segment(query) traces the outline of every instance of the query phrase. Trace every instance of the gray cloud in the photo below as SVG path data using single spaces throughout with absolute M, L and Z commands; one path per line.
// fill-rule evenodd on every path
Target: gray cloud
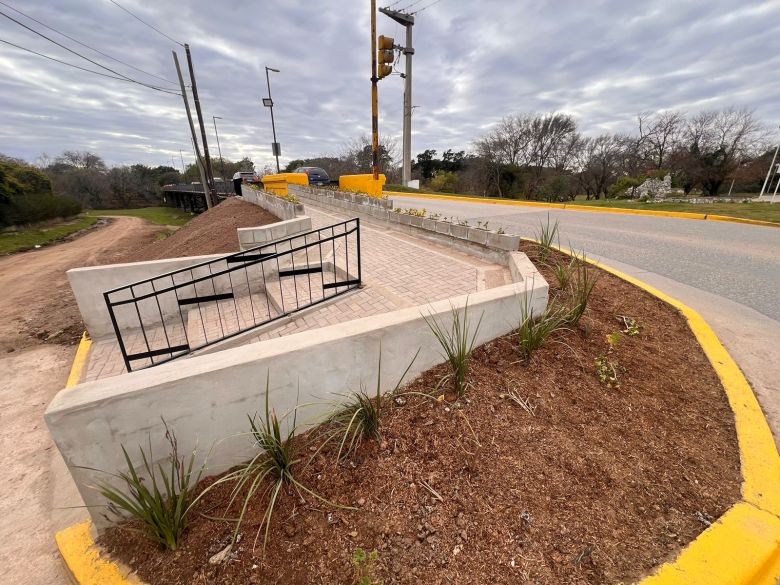
M 488 1 L 443 0 L 418 16 L 415 32 L 413 152 L 429 149 L 466 148 L 498 118 L 513 112 L 562 110 L 575 115 L 585 133 L 632 129 L 637 112 L 671 109 L 695 110 L 733 105 L 752 107 L 771 128 L 780 123 L 780 81 L 773 75 L 780 63 L 780 3 L 775 1 L 659 0 L 640 4 L 616 0 Z M 272 3 L 243 0 L 164 2 L 124 0 L 126 6 L 177 40 L 191 43 L 212 149 L 216 154 L 211 116 L 219 116 L 220 141 L 225 157 L 250 156 L 259 167 L 270 162 L 270 119 L 259 100 L 266 94 L 264 65 L 282 69 L 271 78 L 278 132 L 286 159 L 338 152 L 344 143 L 370 130 L 368 2 L 364 0 Z M 43 151 L 55 155 L 67 148 L 99 151 L 110 163 L 179 163 L 179 148 L 192 161 L 189 134 L 180 98 L 78 71 L 0 44 L 0 113 L 0 152 L 33 160 Z M 170 49 L 181 50 L 105 0 L 5 0 L 35 18 L 149 72 L 176 81 Z M 380 83 L 380 132 L 400 140 L 403 82 L 395 75 Z M 6 20 L 0 18 L 0 38 L 88 68 L 95 67 Z M 80 51 L 122 73 L 175 90 L 172 86 L 74 46 Z M 378 32 L 402 37 L 402 29 L 380 14 Z M 0 9 L 25 21 L 1 5 Z

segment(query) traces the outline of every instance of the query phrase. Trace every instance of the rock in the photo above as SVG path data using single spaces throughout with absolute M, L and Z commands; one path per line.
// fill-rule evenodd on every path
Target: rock
M 221 551 L 213 555 L 209 560 L 209 564 L 216 565 L 220 564 L 226 560 L 230 554 L 233 545 L 231 543 Z

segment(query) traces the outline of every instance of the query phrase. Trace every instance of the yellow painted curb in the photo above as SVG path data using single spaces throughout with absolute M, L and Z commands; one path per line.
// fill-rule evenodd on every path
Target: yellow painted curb
M 473 202 L 487 204 L 518 206 L 525 206 L 593 212 L 598 212 L 665 217 L 671 217 L 687 219 L 708 220 L 738 223 L 771 227 L 780 227 L 780 222 L 774 222 L 700 213 L 653 210 L 628 209 L 612 207 L 598 207 L 573 204 L 540 202 L 536 201 L 502 200 L 486 199 L 478 197 L 465 197 L 450 195 L 446 195 L 384 191 L 386 196 L 395 196 Z
M 80 382 L 83 375 L 89 353 L 92 343 L 93 342 L 85 330 L 82 336 L 73 362 L 69 376 L 66 383 L 66 388 L 70 388 L 76 385 Z
M 641 580 L 638 585 L 780 585 L 780 458 L 767 422 L 748 382 L 741 371 L 705 320 L 690 307 L 640 280 L 591 259 L 586 260 L 592 264 L 642 289 L 679 310 L 686 318 L 691 329 L 720 379 L 734 414 L 741 461 L 743 501 L 736 503 L 716 522 L 702 533 L 680 553 L 676 559 L 659 567 L 652 575 Z M 56 540 L 61 554 L 75 583 L 79 585 L 143 585 L 112 561 L 102 559 L 91 533 L 91 523 L 87 521 L 57 533 Z M 85 334 L 74 361 L 71 377 L 78 371 L 75 384 L 80 379 L 83 363 L 76 367 L 80 357 L 85 362 L 91 342 Z M 570 250 L 559 248 L 563 253 L 572 254 Z
M 55 538 L 70 578 L 78 585 L 142 585 L 142 582 L 121 569 L 116 563 L 101 558 L 101 551 L 94 541 L 92 534 L 92 525 L 90 521 L 86 521 L 68 528 L 56 534 Z

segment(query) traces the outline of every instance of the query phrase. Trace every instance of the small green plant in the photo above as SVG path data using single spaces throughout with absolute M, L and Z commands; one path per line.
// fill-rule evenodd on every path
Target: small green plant
M 462 313 L 451 306 L 451 325 L 449 329 L 432 315 L 422 316 L 442 348 L 443 354 L 450 368 L 450 372 L 439 380 L 437 388 L 448 382 L 452 382 L 458 399 L 464 396 L 468 388 L 467 379 L 471 354 L 474 347 L 484 313 L 480 317 L 472 332 L 469 317 L 469 309 L 467 301 Z
M 567 290 L 571 282 L 572 275 L 576 268 L 576 258 L 572 257 L 568 264 L 558 261 L 553 263 L 551 268 L 561 290 Z
M 227 508 L 230 509 L 239 496 L 243 494 L 243 502 L 234 523 L 233 544 L 237 539 L 249 505 L 259 490 L 263 487 L 268 479 L 272 484 L 262 492 L 269 497 L 255 540 L 255 544 L 261 531 L 265 527 L 263 545 L 264 549 L 267 542 L 273 513 L 284 486 L 291 485 L 303 500 L 303 492 L 308 494 L 328 505 L 336 506 L 300 482 L 295 476 L 293 469 L 299 461 L 299 450 L 296 438 L 297 407 L 294 411 L 293 421 L 290 429 L 286 434 L 282 432 L 282 423 L 286 415 L 279 419 L 269 405 L 270 373 L 266 380 L 265 403 L 265 416 L 257 422 L 257 416 L 249 417 L 251 434 L 260 451 L 252 460 L 222 477 L 206 489 L 210 490 L 221 483 L 235 482 Z
M 551 225 L 549 213 L 547 216 L 546 224 L 541 222 L 536 234 L 536 238 L 539 242 L 540 247 L 539 254 L 540 261 L 545 262 L 550 253 L 555 242 L 557 241 L 559 226 L 558 219 Z
M 437 213 L 429 213 L 428 218 L 435 221 L 440 219 L 441 217 L 441 215 Z
M 640 332 L 640 327 L 637 321 L 633 318 L 622 315 L 616 315 L 618 321 L 622 323 L 623 327 L 621 330 L 623 333 L 629 336 L 637 336 Z
M 504 231 L 503 227 L 499 227 L 496 231 L 496 233 L 500 235 L 505 234 L 505 229 Z M 486 228 L 487 230 L 487 227 Z
M 600 354 L 595 360 L 597 375 L 601 383 L 606 385 L 607 388 L 620 389 L 620 384 L 617 373 L 617 366 L 604 354 Z
M 620 341 L 622 337 L 622 332 L 616 331 L 607 335 L 606 338 L 611 350 L 616 348 Z
M 381 347 L 378 361 L 376 391 L 372 399 L 362 384 L 360 390 L 348 396 L 347 404 L 330 416 L 325 423 L 331 428 L 317 452 L 321 450 L 323 446 L 340 437 L 337 460 L 350 456 L 364 440 L 381 440 L 380 426 L 383 413 L 383 395 L 381 389 Z M 403 373 L 392 391 L 393 394 L 399 389 L 405 377 L 419 354 L 419 349 Z
M 112 474 L 124 484 L 124 488 L 119 488 L 108 482 L 100 482 L 97 486 L 98 491 L 109 501 L 108 510 L 111 515 L 120 518 L 127 514 L 141 523 L 143 533 L 150 539 L 173 551 L 177 550 L 192 508 L 199 498 L 194 492 L 204 470 L 204 464 L 195 470 L 196 452 L 191 453 L 189 458 L 179 457 L 177 440 L 174 433 L 163 420 L 165 435 L 170 447 L 168 464 L 158 463 L 155 469 L 150 437 L 148 453 L 139 446 L 143 466 L 139 470 L 131 460 L 124 446 L 121 447 L 129 471 Z
M 567 307 L 565 321 L 568 326 L 576 326 L 579 322 L 586 310 L 591 296 L 598 279 L 598 275 L 589 267 L 584 251 L 581 255 L 576 257 L 575 268 L 571 276 L 570 280 L 571 300 Z
M 356 548 L 352 557 L 352 562 L 355 574 L 352 582 L 356 585 L 383 585 L 383 581 L 375 578 L 375 566 L 379 558 L 379 554 L 377 550 L 373 550 L 368 552 L 362 548 Z
M 528 363 L 534 351 L 541 347 L 553 332 L 564 328 L 567 311 L 552 303 L 548 304 L 544 311 L 541 315 L 533 315 L 531 309 L 531 299 L 527 298 L 521 307 L 521 316 L 520 323 L 517 333 L 519 354 Z

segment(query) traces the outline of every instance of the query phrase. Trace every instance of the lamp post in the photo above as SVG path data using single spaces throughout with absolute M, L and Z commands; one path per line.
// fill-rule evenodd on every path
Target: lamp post
M 273 101 L 271 96 L 269 71 L 280 73 L 278 69 L 271 68 L 266 66 L 265 68 L 267 81 L 268 94 L 268 98 L 263 98 L 263 104 L 265 107 L 269 107 L 271 116 L 273 138 L 272 151 L 276 159 L 277 174 L 280 173 L 279 157 L 280 155 L 280 146 L 276 139 L 275 125 L 273 111 Z
M 225 174 L 223 158 L 222 158 L 220 145 L 216 123 L 216 119 L 223 119 L 217 116 L 212 116 L 214 125 L 216 138 L 218 147 L 218 152 L 220 159 L 220 166 L 223 183 L 224 186 L 225 178 Z

